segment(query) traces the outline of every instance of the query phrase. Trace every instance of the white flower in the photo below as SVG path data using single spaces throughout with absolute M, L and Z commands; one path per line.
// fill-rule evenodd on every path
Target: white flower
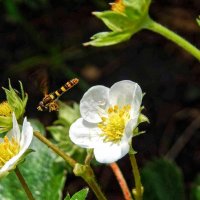
M 98 162 L 103 163 L 111 163 L 116 161 L 121 158 L 129 152 L 130 146 L 130 142 L 133 136 L 133 130 L 138 124 L 138 117 L 140 113 L 140 108 L 143 95 L 140 86 L 136 83 L 128 80 L 124 80 L 116 83 L 110 88 L 101 85 L 92 87 L 85 93 L 80 102 L 80 110 L 82 118 L 80 118 L 72 124 L 69 131 L 69 135 L 72 141 L 76 144 L 84 148 L 93 148 L 95 157 Z
M 14 112 L 13 115 L 13 126 L 12 130 L 9 131 L 4 138 L 0 138 L 0 177 L 2 177 L 8 174 L 10 172 L 9 171 L 13 170 L 23 157 L 24 152 L 25 153 L 29 146 L 32 140 L 33 136 L 33 129 L 31 125 L 27 120 L 26 118 L 24 119 L 22 128 L 22 132 L 20 133 L 19 125 L 18 124 Z

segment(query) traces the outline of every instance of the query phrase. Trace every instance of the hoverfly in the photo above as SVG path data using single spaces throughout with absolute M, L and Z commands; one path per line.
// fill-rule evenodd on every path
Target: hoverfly
M 79 80 L 78 78 L 74 78 L 67 82 L 57 90 L 48 94 L 45 94 L 44 98 L 39 102 L 37 109 L 39 111 L 49 110 L 49 112 L 54 111 L 58 111 L 59 107 L 57 101 L 60 96 L 73 87 L 79 82 Z

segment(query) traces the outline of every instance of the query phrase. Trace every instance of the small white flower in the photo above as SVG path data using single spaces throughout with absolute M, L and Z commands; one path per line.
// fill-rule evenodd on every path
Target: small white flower
M 22 128 L 22 132 L 20 133 L 19 125 L 18 124 L 14 112 L 13 114 L 13 126 L 12 130 L 9 131 L 4 138 L 0 138 L 0 177 L 2 177 L 8 174 L 11 170 L 15 169 L 16 165 L 19 163 L 22 158 L 24 153 L 25 153 L 29 146 L 32 140 L 33 136 L 33 129 L 31 125 L 27 120 L 26 118 L 24 119 Z
M 97 161 L 101 163 L 111 163 L 116 161 L 121 158 L 129 152 L 130 146 L 130 142 L 133 136 L 133 130 L 138 124 L 138 117 L 140 113 L 140 108 L 142 100 L 143 95 L 140 86 L 136 83 L 128 80 L 124 80 L 116 83 L 110 88 L 101 85 L 92 87 L 85 93 L 80 102 L 80 110 L 82 118 L 80 118 L 72 124 L 69 131 L 69 135 L 72 141 L 76 144 L 84 148 L 94 148 L 94 154 Z

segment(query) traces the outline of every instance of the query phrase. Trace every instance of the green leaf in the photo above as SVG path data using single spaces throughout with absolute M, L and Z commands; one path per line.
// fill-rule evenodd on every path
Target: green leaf
M 119 32 L 122 31 L 131 29 L 134 25 L 134 24 L 127 16 L 117 12 L 109 11 L 105 11 L 103 12 L 93 12 L 93 13 L 95 16 L 103 21 L 107 27 L 113 31 Z
M 87 188 L 83 189 L 73 195 L 70 200 L 85 200 L 87 196 L 89 190 L 90 189 Z
M 162 159 L 156 159 L 145 166 L 141 174 L 142 181 L 144 188 L 144 200 L 185 200 L 184 193 L 183 178 L 180 169 L 173 163 L 169 161 Z
M 107 46 L 119 43 L 123 41 L 125 41 L 129 39 L 131 37 L 132 33 L 133 32 L 101 32 L 96 34 L 91 37 L 92 40 L 91 41 L 84 44 L 85 46 L 90 45 L 99 47 L 103 46 Z
M 20 170 L 32 192 L 35 199 L 40 200 L 45 200 L 49 199 L 54 200 L 58 200 L 62 198 L 62 191 L 64 186 L 65 178 L 65 172 L 63 166 L 56 164 L 55 160 L 57 157 L 52 151 L 36 138 L 34 138 L 31 147 L 35 152 L 34 152 L 27 156 L 25 160 L 22 164 L 18 166 Z M 8 176 L 3 178 L 0 182 L 0 199 L 5 200 L 14 200 L 18 199 L 23 200 L 27 200 L 27 197 L 14 172 L 11 172 Z
M 193 185 L 190 196 L 190 200 L 200 200 L 200 174 L 199 174 L 196 179 Z

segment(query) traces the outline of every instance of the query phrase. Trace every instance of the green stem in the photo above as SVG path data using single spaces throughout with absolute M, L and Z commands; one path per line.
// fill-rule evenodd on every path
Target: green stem
M 135 200 L 142 200 L 143 198 L 143 187 L 142 187 L 140 175 L 137 163 L 135 156 L 135 155 L 130 149 L 129 155 L 132 168 L 133 176 L 134 174 L 135 184 L 135 189 L 133 189 L 133 193 L 135 198 Z
M 95 178 L 90 178 L 90 179 L 83 177 L 82 177 L 88 184 L 92 190 L 95 194 L 98 200 L 107 200 L 103 193 L 102 192 L 97 182 L 96 182 Z
M 26 193 L 29 200 L 34 200 L 34 198 L 26 182 L 19 169 L 17 168 L 16 167 L 15 172 L 21 184 L 24 189 L 25 193 Z
M 55 145 L 52 143 L 39 132 L 38 131 L 34 131 L 34 136 L 38 138 L 38 139 L 44 143 L 50 148 L 57 154 L 63 158 L 70 166 L 74 168 L 76 163 L 76 161 L 74 160 L 64 152 Z
M 180 36 L 174 32 L 165 27 L 158 23 L 150 19 L 149 18 L 145 28 L 149 29 L 150 30 L 159 34 L 175 43 L 179 46 L 181 47 L 196 58 L 200 61 L 200 50 L 193 45 L 185 39 Z
M 87 183 L 93 191 L 95 194 L 98 200 L 107 200 L 105 196 L 101 190 L 101 189 L 98 184 L 95 177 L 94 173 L 92 169 L 89 165 L 84 165 L 77 163 L 76 166 L 75 166 L 73 171 L 76 176 L 79 176 L 83 178 Z

